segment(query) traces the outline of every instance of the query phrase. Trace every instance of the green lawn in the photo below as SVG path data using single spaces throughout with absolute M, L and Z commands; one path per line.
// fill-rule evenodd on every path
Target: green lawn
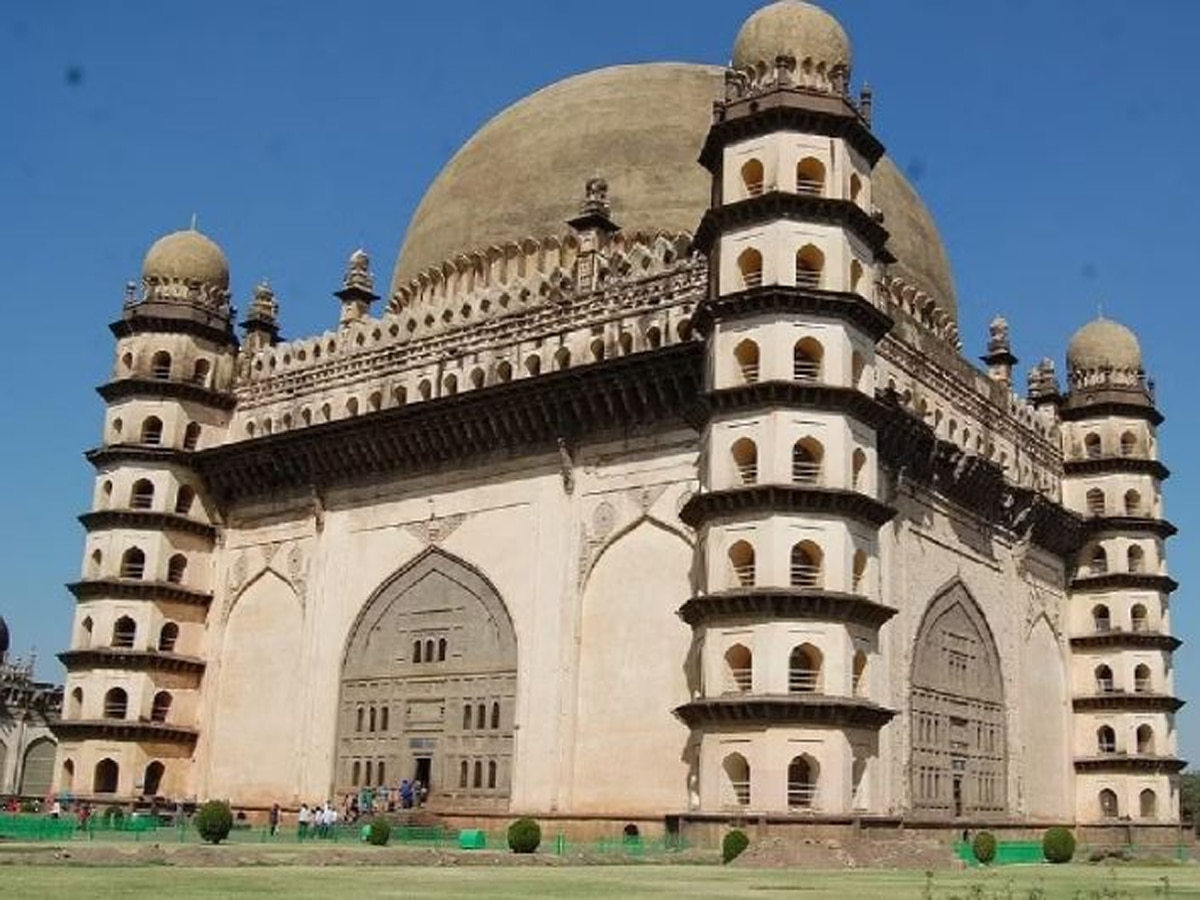
M 596 866 L 339 867 L 335 868 L 287 867 L 221 868 L 46 866 L 0 865 L 0 897 L 84 897 L 88 900 L 112 900 L 269 897 L 285 900 L 352 898 L 468 898 L 484 900 L 597 897 L 769 898 L 773 897 L 836 898 L 903 900 L 907 898 L 1026 900 L 1033 897 L 1107 900 L 1126 897 L 1200 897 L 1200 866 L 1105 867 L 1079 864 L 1064 866 L 1013 866 L 986 872 L 938 872 L 933 878 L 931 894 L 926 894 L 926 878 L 921 872 L 764 870 L 678 865 Z

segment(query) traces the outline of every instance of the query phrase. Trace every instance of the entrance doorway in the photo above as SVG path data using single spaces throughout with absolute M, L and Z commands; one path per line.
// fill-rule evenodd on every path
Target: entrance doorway
M 432 759 L 428 756 L 416 757 L 416 768 L 415 779 L 420 781 L 425 790 L 432 792 L 431 776 L 432 768 Z

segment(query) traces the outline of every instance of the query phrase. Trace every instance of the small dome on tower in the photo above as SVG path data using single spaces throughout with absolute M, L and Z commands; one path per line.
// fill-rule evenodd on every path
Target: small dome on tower
M 193 228 L 170 233 L 159 239 L 151 246 L 144 259 L 142 270 L 143 279 L 148 282 L 166 283 L 179 282 L 198 283 L 226 290 L 229 284 L 229 266 L 225 254 L 217 244 L 205 235 Z
M 1112 370 L 1123 371 L 1141 371 L 1142 365 L 1140 346 L 1135 334 L 1127 327 L 1109 319 L 1098 318 L 1079 329 L 1070 339 L 1067 351 L 1067 364 L 1070 371 Z
M 792 56 L 799 64 L 810 59 L 814 65 L 823 64 L 829 69 L 840 66 L 849 71 L 852 56 L 849 38 L 839 22 L 822 8 L 800 0 L 779 0 L 757 11 L 744 23 L 735 40 L 732 63 L 735 68 L 749 68 L 761 63 L 773 64 L 778 56 Z

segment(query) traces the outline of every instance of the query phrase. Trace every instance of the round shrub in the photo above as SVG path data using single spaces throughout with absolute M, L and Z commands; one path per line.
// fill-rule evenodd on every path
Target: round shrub
M 228 803 L 220 800 L 211 800 L 201 806 L 195 816 L 195 824 L 199 833 L 204 840 L 217 845 L 228 836 L 233 826 L 233 813 Z
M 520 818 L 511 823 L 508 829 L 507 836 L 508 844 L 511 850 L 516 853 L 532 853 L 536 851 L 541 842 L 541 828 L 537 822 L 529 818 Z
M 1075 838 L 1070 830 L 1061 826 L 1048 828 L 1043 837 L 1043 853 L 1046 860 L 1052 863 L 1067 863 L 1073 858 L 1076 846 Z
M 995 837 L 989 831 L 982 831 L 975 835 L 972 845 L 972 847 L 975 858 L 982 864 L 986 865 L 990 863 L 994 860 L 996 854 L 997 844 Z
M 386 846 L 390 838 L 391 826 L 388 820 L 382 816 L 376 816 L 367 827 L 367 831 L 366 840 L 371 844 L 377 846 Z
M 729 863 L 741 854 L 749 846 L 749 838 L 743 831 L 736 829 L 729 832 L 724 836 L 722 844 L 722 857 L 724 863 Z

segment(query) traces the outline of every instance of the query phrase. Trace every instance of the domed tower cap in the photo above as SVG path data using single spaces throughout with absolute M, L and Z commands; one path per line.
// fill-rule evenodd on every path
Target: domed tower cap
M 801 65 L 807 59 L 816 65 L 823 64 L 829 69 L 840 66 L 848 72 L 852 61 L 851 44 L 846 32 L 834 17 L 818 6 L 799 0 L 779 0 L 760 9 L 746 20 L 736 37 L 731 65 L 739 69 L 752 68 L 762 63 L 773 64 L 779 56 L 791 56 Z
M 1087 324 L 1075 332 L 1069 342 L 1067 352 L 1067 364 L 1070 372 L 1106 371 L 1142 372 L 1142 357 L 1139 343 L 1135 334 L 1127 327 L 1115 321 L 1101 317 Z
M 151 246 L 144 259 L 142 269 L 143 280 L 148 283 L 168 284 L 178 282 L 201 284 L 227 291 L 229 284 L 229 266 L 225 254 L 215 242 L 198 230 L 189 229 L 174 232 L 161 237 Z

